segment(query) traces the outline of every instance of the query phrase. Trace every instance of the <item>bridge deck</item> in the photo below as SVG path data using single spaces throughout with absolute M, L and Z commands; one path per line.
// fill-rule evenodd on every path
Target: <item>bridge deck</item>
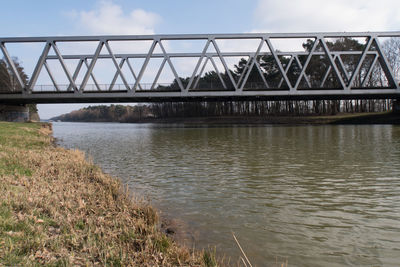
M 183 102 L 190 101 L 230 101 L 253 100 L 324 100 L 359 99 L 400 99 L 400 94 L 390 89 L 386 90 L 379 89 L 379 90 L 370 89 L 370 90 L 361 89 L 359 90 L 354 90 L 350 93 L 346 94 L 341 90 L 310 90 L 306 92 L 299 92 L 296 94 L 292 94 L 288 91 L 245 91 L 240 94 L 231 91 L 221 92 L 210 91 L 181 93 L 182 92 L 138 92 L 131 94 L 125 91 L 103 92 L 87 92 L 79 94 L 72 92 L 36 92 L 28 95 L 18 94 L 0 94 L 0 103 L 5 104 L 48 103 L 93 103 L 138 102 L 152 102 L 175 101 Z

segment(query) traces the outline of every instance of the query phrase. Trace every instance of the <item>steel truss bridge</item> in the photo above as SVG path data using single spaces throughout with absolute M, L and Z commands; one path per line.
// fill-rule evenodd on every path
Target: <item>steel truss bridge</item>
M 240 34 L 206 34 L 122 36 L 30 37 L 0 38 L 0 48 L 8 68 L 16 83 L 14 87 L 0 90 L 0 103 L 13 103 L 17 104 L 30 103 L 140 102 L 169 101 L 225 100 L 324 99 L 361 99 L 374 98 L 387 99 L 400 97 L 399 81 L 384 48 L 384 40 L 391 38 L 400 38 L 400 32 L 358 32 L 346 33 L 262 33 Z M 19 54 L 10 54 L 8 47 L 14 44 L 33 44 L 42 43 L 43 48 L 32 74 L 27 81 L 21 76 L 13 59 Z M 116 73 L 107 85 L 98 83 L 94 70 L 97 62 L 108 58 L 109 70 Z M 74 53 L 63 53 L 60 47 L 70 44 L 78 44 L 84 46 L 86 42 L 94 45 L 94 53 L 84 54 L 78 51 Z M 194 60 L 195 64 L 189 75 L 184 79 L 178 75 L 176 58 Z M 174 51 L 170 41 L 180 42 L 191 41 L 202 41 L 202 45 L 188 52 Z M 361 40 L 362 45 L 360 49 L 347 48 L 337 49 L 331 44 L 336 40 L 344 40 L 349 38 Z M 219 81 L 218 86 L 203 85 L 201 78 L 204 74 L 206 65 L 211 66 Z M 228 58 L 246 58 L 246 63 L 241 74 L 234 73 L 228 63 Z M 162 85 L 157 82 L 161 73 L 167 65 L 172 72 L 174 84 Z M 153 59 L 162 60 L 160 65 L 150 78 L 151 82 L 147 84 L 142 81 Z M 63 70 L 57 74 L 66 77 L 67 84 L 59 84 L 50 63 L 56 61 Z M 38 77 L 44 70 L 50 78 L 52 85 L 37 85 Z M 302 42 L 310 40 L 308 49 L 304 49 L 300 43 L 299 50 L 293 50 L 290 43 Z M 312 66 L 317 66 L 323 73 L 316 81 L 310 72 Z M 136 46 L 141 46 L 144 42 L 149 45 L 145 53 L 134 52 Z M 225 51 L 227 41 L 237 46 L 235 51 Z M 266 61 L 274 71 L 275 75 L 268 75 L 265 65 Z M 259 75 L 256 83 L 249 80 L 251 73 Z M 124 53 L 115 52 L 116 43 L 124 48 Z M 141 64 L 135 67 L 132 61 L 140 58 Z M 73 69 L 68 62 L 72 60 L 78 62 Z M 346 63 L 346 58 L 352 58 L 352 64 Z M 296 75 L 290 72 L 297 68 Z M 282 44 L 278 49 L 276 43 Z M 123 83 L 117 84 L 118 79 Z

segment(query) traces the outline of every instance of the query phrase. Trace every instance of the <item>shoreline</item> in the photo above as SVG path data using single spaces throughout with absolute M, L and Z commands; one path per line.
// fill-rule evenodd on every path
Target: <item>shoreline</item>
M 5 197 L 0 202 L 0 265 L 33 265 L 37 264 L 72 265 L 82 266 L 95 264 L 120 266 L 155 265 L 172 266 L 181 265 L 216 266 L 215 255 L 207 251 L 193 251 L 179 245 L 164 233 L 157 212 L 143 200 L 135 199 L 134 194 L 116 178 L 106 174 L 96 165 L 86 160 L 84 153 L 78 150 L 68 150 L 55 145 L 50 123 L 10 123 L 0 122 L 0 194 Z
M 289 116 L 267 116 L 263 117 L 259 116 L 232 116 L 210 117 L 186 117 L 164 118 L 143 118 L 128 122 L 106 121 L 61 121 L 64 122 L 96 122 L 135 123 L 173 124 L 179 124 L 198 125 L 202 124 L 207 125 L 227 125 L 231 124 L 250 125 L 264 125 L 268 124 L 277 125 L 325 125 L 332 124 L 336 125 L 347 124 L 389 124 L 400 125 L 400 113 L 386 112 L 380 112 L 378 113 L 356 113 L 348 114 L 346 113 L 334 115 L 329 115 Z

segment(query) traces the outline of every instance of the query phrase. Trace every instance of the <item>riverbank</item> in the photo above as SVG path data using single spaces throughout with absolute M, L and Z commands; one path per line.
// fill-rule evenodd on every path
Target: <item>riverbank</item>
M 388 112 L 383 113 L 366 113 L 344 114 L 317 116 L 264 116 L 266 117 L 258 116 L 232 116 L 210 117 L 177 118 L 145 118 L 137 121 L 137 123 L 167 123 L 202 124 L 259 124 L 295 125 L 312 125 L 335 124 L 400 124 L 400 114 Z
M 266 124 L 289 125 L 313 125 L 336 124 L 400 124 L 400 113 L 384 112 L 379 113 L 350 113 L 352 114 L 343 113 L 335 115 L 321 115 L 299 116 L 230 116 L 196 117 L 183 117 L 161 118 L 146 117 L 133 120 L 127 123 L 149 123 L 172 124 L 213 125 L 229 125 L 236 124 L 259 125 Z M 73 122 L 114 122 L 112 121 L 88 121 L 85 120 L 81 121 L 70 121 Z
M 77 150 L 68 150 L 54 145 L 50 124 L 26 123 L 8 123 L 0 122 L 0 208 L 0 265 L 12 266 L 19 265 L 38 265 L 42 264 L 67 266 L 72 265 L 84 266 L 91 265 L 129 266 L 152 266 L 156 265 L 169 266 L 185 265 L 208 266 L 216 265 L 214 256 L 207 253 L 194 252 L 179 246 L 159 230 L 158 216 L 154 209 L 143 201 L 136 199 L 121 184 L 117 179 L 103 173 L 99 167 L 86 160 L 84 154 Z

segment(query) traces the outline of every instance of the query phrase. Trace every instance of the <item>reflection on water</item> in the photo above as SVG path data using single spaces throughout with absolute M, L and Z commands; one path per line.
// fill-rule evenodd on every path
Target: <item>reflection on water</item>
M 387 125 L 379 126 L 318 126 L 212 127 L 190 127 L 141 124 L 83 123 L 54 123 L 54 134 L 62 146 L 81 149 L 89 153 L 104 170 L 119 177 L 134 190 L 151 198 L 153 204 L 169 215 L 176 216 L 188 223 L 196 231 L 196 248 L 216 244 L 217 250 L 236 258 L 240 254 L 232 237 L 233 231 L 253 263 L 258 266 L 273 265 L 277 256 L 288 260 L 290 266 L 306 266 L 379 265 L 396 266 L 400 261 L 400 127 Z

